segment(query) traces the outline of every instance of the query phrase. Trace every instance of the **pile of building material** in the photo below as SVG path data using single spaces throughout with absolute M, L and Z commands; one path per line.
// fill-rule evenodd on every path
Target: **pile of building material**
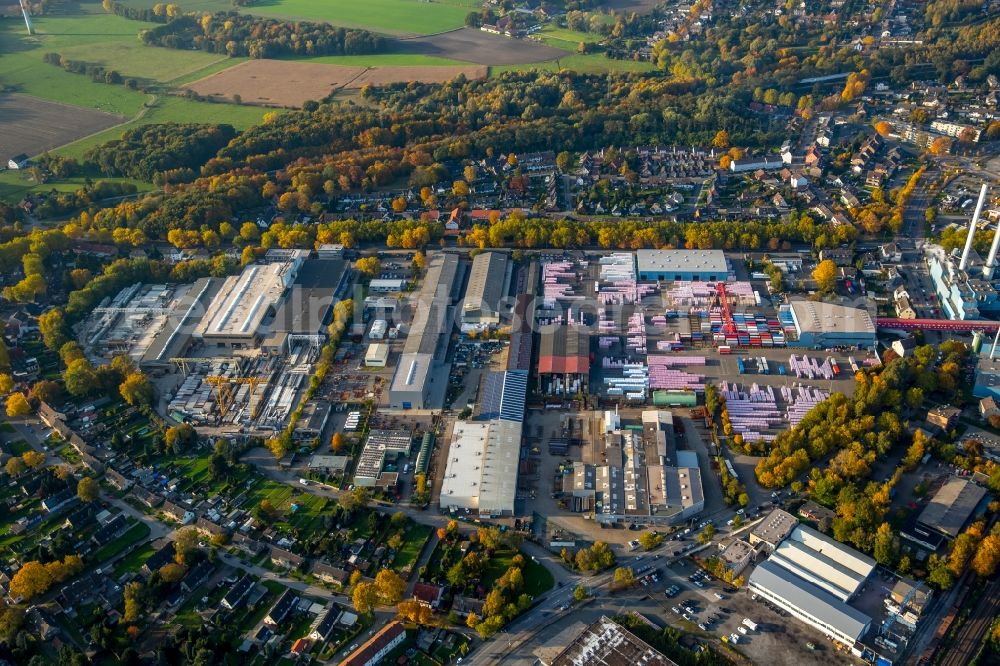
M 786 417 L 790 427 L 794 427 L 799 424 L 808 412 L 814 407 L 828 398 L 830 394 L 819 389 L 806 386 L 798 386 L 793 388 L 785 387 L 781 388 L 782 397 L 786 404 Z
M 630 363 L 613 359 L 603 358 L 603 364 L 605 368 L 622 368 L 622 377 L 605 377 L 604 382 L 607 387 L 607 395 L 612 396 L 623 396 L 628 400 L 640 402 L 646 399 L 650 385 L 649 370 L 645 364 L 639 363 Z
M 574 292 L 580 281 L 573 263 L 568 261 L 542 263 L 542 309 L 554 309 L 558 301 L 575 301 L 582 300 L 583 296 Z
M 650 387 L 657 389 L 699 391 L 704 391 L 704 376 L 691 373 L 676 369 L 677 360 L 683 357 L 651 355 L 647 357 L 650 379 Z
M 789 364 L 790 370 L 798 378 L 802 378 L 815 379 L 819 377 L 829 380 L 833 379 L 835 375 L 832 363 L 831 358 L 825 359 L 821 365 L 816 358 L 811 358 L 804 355 L 800 358 L 793 354 L 791 354 Z
M 753 383 L 748 390 L 742 390 L 737 383 L 720 382 L 720 394 L 725 398 L 727 411 L 734 431 L 742 436 L 745 441 L 750 442 L 764 441 L 769 442 L 774 440 L 775 435 L 764 432 L 778 427 L 783 423 L 782 415 L 778 409 L 773 387 L 760 385 Z

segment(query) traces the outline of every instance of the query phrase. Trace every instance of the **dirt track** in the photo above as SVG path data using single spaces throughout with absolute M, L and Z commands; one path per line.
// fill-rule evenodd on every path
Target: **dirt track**
M 8 157 L 22 153 L 34 156 L 118 124 L 124 121 L 123 117 L 90 109 L 66 105 L 20 94 L 0 94 L 0 153 L 3 157 L 4 167 Z
M 485 77 L 487 73 L 485 66 L 404 66 L 360 67 L 263 59 L 248 61 L 185 86 L 205 97 L 230 100 L 238 94 L 244 103 L 296 107 L 308 100 L 320 100 L 336 90 L 359 89 L 367 84 L 382 85 L 390 83 L 415 81 L 432 83 L 448 81 L 460 74 L 472 79 Z
M 462 28 L 457 30 L 424 37 L 397 40 L 396 49 L 401 52 L 416 53 L 446 58 L 485 65 L 506 65 L 541 62 L 551 60 L 565 56 L 568 52 L 526 39 L 515 39 L 493 34 L 470 28 Z

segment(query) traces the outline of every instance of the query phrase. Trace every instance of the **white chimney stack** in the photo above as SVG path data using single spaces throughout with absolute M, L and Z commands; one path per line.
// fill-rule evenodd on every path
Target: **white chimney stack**
M 984 183 L 981 189 L 979 200 L 969 227 L 969 231 L 959 267 L 960 270 L 966 270 L 969 256 L 972 246 L 977 225 L 982 208 L 985 199 L 987 186 Z

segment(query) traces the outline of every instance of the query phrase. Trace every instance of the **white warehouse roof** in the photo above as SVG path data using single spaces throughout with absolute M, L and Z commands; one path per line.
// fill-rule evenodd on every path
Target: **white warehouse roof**
M 227 278 L 219 292 L 219 296 L 212 301 L 195 330 L 194 337 L 252 337 L 256 334 L 269 310 L 277 306 L 286 288 L 293 282 L 298 266 L 297 262 L 278 262 L 261 265 L 257 264 L 246 266 L 240 275 Z
M 800 334 L 804 332 L 823 333 L 868 333 L 875 335 L 876 327 L 868 311 L 863 309 L 822 302 L 800 300 L 790 302 L 791 309 L 797 329 Z
M 789 607 L 795 609 L 798 614 L 805 615 L 817 625 L 821 626 L 828 635 L 837 635 L 858 640 L 863 636 L 871 622 L 871 618 L 860 611 L 839 600 L 825 591 L 791 573 L 769 559 L 756 567 L 749 579 L 750 588 L 766 590 L 769 594 L 780 599 Z
M 780 566 L 845 602 L 858 591 L 875 567 L 875 561 L 807 526 L 798 525 L 789 537 L 783 541 L 770 558 L 771 562 Z
M 720 250 L 697 250 L 676 249 L 672 250 L 636 250 L 637 269 L 640 274 L 647 273 L 668 273 L 672 272 L 681 273 L 710 273 L 718 275 L 720 280 L 724 280 L 728 272 L 728 265 L 724 252 Z

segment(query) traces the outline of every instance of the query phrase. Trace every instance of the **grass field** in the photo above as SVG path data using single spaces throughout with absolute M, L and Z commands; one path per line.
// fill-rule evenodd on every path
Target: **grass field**
M 198 52 L 146 47 L 137 38 L 138 31 L 155 25 L 104 14 L 98 5 L 72 5 L 85 8 L 65 16 L 39 17 L 35 18 L 36 36 L 28 37 L 19 22 L 5 21 L 0 24 L 0 82 L 14 87 L 19 91 L 45 99 L 97 109 L 130 117 L 139 112 L 146 98 L 142 92 L 128 90 L 123 86 L 92 82 L 87 76 L 67 72 L 42 60 L 44 53 L 51 52 L 117 69 L 123 76 L 153 81 L 163 81 L 175 78 L 189 71 L 201 69 L 218 60 L 219 56 Z
M 95 83 L 86 76 L 67 72 L 42 60 L 44 53 L 52 52 L 115 69 L 126 77 L 134 77 L 150 83 L 178 85 L 241 63 L 243 59 L 226 59 L 214 54 L 143 46 L 137 36 L 139 31 L 154 25 L 105 14 L 98 3 L 67 3 L 65 14 L 35 18 L 36 35 L 28 37 L 19 21 L 7 20 L 0 23 L 0 83 L 20 92 L 42 99 L 114 113 L 130 119 L 127 123 L 82 138 L 53 151 L 77 158 L 93 146 L 118 137 L 126 126 L 164 122 L 228 122 L 242 130 L 260 122 L 264 112 L 261 108 L 202 102 L 166 95 L 153 96 L 118 85 Z M 22 193 L 34 188 L 17 179 L 16 175 L 0 177 L 0 196 Z M 77 189 L 77 182 L 46 184 L 45 189 Z
M 34 183 L 26 172 L 18 171 L 0 171 L 0 199 L 19 199 L 28 193 L 37 192 L 48 192 L 54 189 L 61 192 L 73 192 L 85 186 L 86 177 L 76 177 L 40 184 Z M 94 178 L 111 182 L 130 182 L 136 185 L 140 192 L 154 189 L 151 184 L 124 178 Z
M 252 15 L 321 21 L 348 28 L 365 28 L 375 31 L 396 34 L 430 34 L 463 26 L 466 15 L 482 4 L 477 0 L 433 0 L 427 3 L 416 0 L 368 0 L 361 2 L 354 0 L 259 0 L 255 5 L 239 10 Z M 180 4 L 185 11 L 233 11 L 231 0 L 190 0 Z M 124 4 L 136 7 L 149 7 L 149 3 L 142 0 L 125 0 Z
M 218 103 L 200 102 L 179 97 L 157 97 L 141 118 L 61 147 L 52 152 L 73 157 L 79 157 L 90 148 L 110 140 L 119 138 L 124 130 L 129 127 L 153 123 L 176 122 L 228 123 L 239 129 L 245 129 L 260 123 L 265 113 L 270 110 L 257 107 Z
M 108 543 L 91 555 L 93 563 L 102 563 L 118 554 L 133 544 L 148 537 L 150 533 L 150 528 L 144 523 L 136 522 L 121 536 Z
M 524 584 L 524 592 L 534 597 L 552 588 L 554 584 L 554 579 L 551 573 L 543 566 L 526 557 L 526 564 L 523 570 Z M 495 583 L 509 568 L 516 552 L 512 551 L 497 551 L 490 560 L 487 568 L 483 575 L 483 584 L 489 590 Z
M 595 43 L 600 41 L 602 37 L 596 34 L 576 31 L 556 26 L 550 24 L 535 34 L 541 41 L 551 46 L 568 50 L 575 52 L 581 42 L 588 43 Z

